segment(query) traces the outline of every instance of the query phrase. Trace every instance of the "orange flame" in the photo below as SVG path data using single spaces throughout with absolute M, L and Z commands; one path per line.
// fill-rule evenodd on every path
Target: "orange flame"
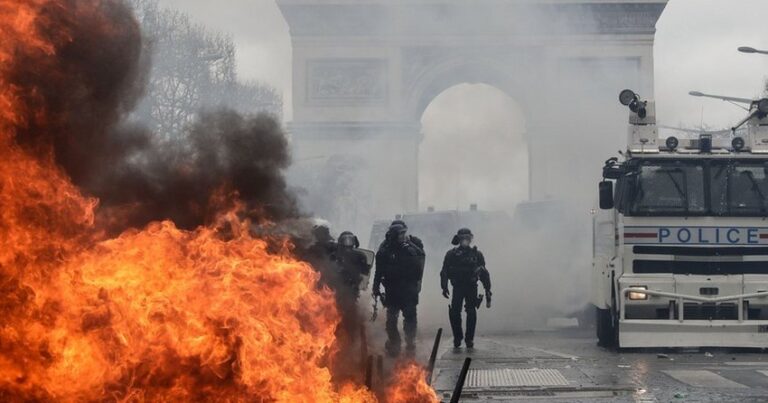
M 318 274 L 306 264 L 293 258 L 288 241 L 257 239 L 249 232 L 250 223 L 239 219 L 235 211 L 222 214 L 216 224 L 183 232 L 170 222 L 156 222 L 141 230 L 130 230 L 114 239 L 106 239 L 95 223 L 98 200 L 84 196 L 54 162 L 52 149 L 29 151 L 16 145 L 16 129 L 54 119 L 46 109 L 23 103 L 39 95 L 34 86 L 19 88 L 9 76 L 9 66 L 19 52 L 55 59 L 59 45 L 71 40 L 66 30 L 40 32 L 42 18 L 74 8 L 70 22 L 98 12 L 104 0 L 0 0 L 0 159 L 0 386 L 0 400 L 87 401 L 194 401 L 375 402 L 377 397 L 358 384 L 334 385 L 327 364 L 334 350 L 334 332 L 340 320 L 331 291 L 318 288 Z M 437 401 L 417 365 L 402 368 L 387 393 L 392 402 Z
M 156 223 L 141 231 L 129 231 L 115 239 L 90 242 L 95 201 L 83 197 L 57 171 L 11 147 L 0 152 L 0 200 L 4 206 L 0 223 L 0 314 L 0 391 L 27 398 L 80 401 L 113 398 L 129 401 L 229 400 L 310 401 L 375 401 L 371 393 L 350 384 L 336 391 L 324 362 L 335 341 L 334 334 L 339 318 L 330 290 L 317 291 L 317 274 L 309 266 L 292 258 L 287 244 L 277 253 L 269 253 L 266 241 L 251 238 L 247 222 L 239 222 L 233 213 L 216 226 L 183 232 L 169 222 Z M 225 240 L 219 233 L 227 224 L 232 235 Z
M 388 403 L 431 403 L 440 402 L 434 390 L 427 384 L 426 379 L 427 374 L 424 368 L 412 361 L 399 363 L 395 369 L 395 374 L 385 392 Z
M 359 389 L 333 390 L 330 371 L 321 364 L 333 343 L 338 316 L 329 291 L 316 291 L 316 274 L 307 266 L 290 258 L 286 249 L 279 254 L 268 254 L 266 242 L 251 238 L 243 223 L 232 223 L 240 227 L 234 239 L 222 241 L 211 227 L 190 232 L 180 231 L 168 222 L 152 224 L 146 230 L 128 232 L 115 239 L 102 242 L 66 261 L 39 299 L 47 302 L 57 319 L 40 333 L 28 328 L 27 341 L 44 347 L 44 354 L 53 360 L 37 368 L 19 368 L 32 384 L 39 382 L 54 397 L 103 398 L 104 387 L 121 397 L 138 397 L 142 400 L 195 400 L 215 397 L 219 401 L 225 396 L 256 396 L 275 401 L 372 401 L 370 395 Z

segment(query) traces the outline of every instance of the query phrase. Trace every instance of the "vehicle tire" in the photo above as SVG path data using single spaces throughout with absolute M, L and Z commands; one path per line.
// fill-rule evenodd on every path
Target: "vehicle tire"
M 590 304 L 587 304 L 579 311 L 574 315 L 578 322 L 578 329 L 590 329 L 595 328 L 596 324 L 595 320 L 595 316 L 593 312 L 594 306 Z
M 604 309 L 596 308 L 596 330 L 598 341 L 598 345 L 602 347 L 611 348 L 615 347 L 617 343 L 617 333 L 614 324 L 611 309 Z

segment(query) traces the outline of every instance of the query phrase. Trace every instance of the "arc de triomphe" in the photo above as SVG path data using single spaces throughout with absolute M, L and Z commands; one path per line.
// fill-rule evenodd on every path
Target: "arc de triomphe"
M 559 198 L 576 186 L 593 185 L 602 162 L 594 156 L 611 156 L 625 140 L 625 115 L 615 101 L 619 90 L 628 86 L 649 97 L 653 94 L 653 45 L 656 24 L 668 0 L 276 0 L 290 28 L 293 50 L 293 122 L 289 125 L 296 162 L 319 160 L 334 155 L 349 155 L 365 163 L 363 183 L 373 183 L 370 208 L 382 215 L 418 209 L 418 156 L 421 139 L 421 115 L 432 100 L 443 91 L 459 83 L 486 83 L 503 91 L 518 102 L 526 117 L 526 136 L 529 146 L 530 199 Z

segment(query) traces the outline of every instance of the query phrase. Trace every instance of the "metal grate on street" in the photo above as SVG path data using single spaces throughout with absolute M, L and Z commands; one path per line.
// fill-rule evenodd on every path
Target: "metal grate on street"
M 495 388 L 518 387 L 569 386 L 567 379 L 557 370 L 553 369 L 514 369 L 504 368 L 502 369 L 470 369 L 466 378 L 465 388 Z

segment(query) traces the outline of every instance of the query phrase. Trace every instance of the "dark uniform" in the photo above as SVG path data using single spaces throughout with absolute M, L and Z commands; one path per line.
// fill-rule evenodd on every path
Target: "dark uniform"
M 331 255 L 337 283 L 334 289 L 338 307 L 342 314 L 342 322 L 340 328 L 346 332 L 346 337 L 350 340 L 355 340 L 360 326 L 360 315 L 357 309 L 357 302 L 364 279 L 370 275 L 371 267 L 364 253 L 359 250 L 359 242 L 353 233 L 346 231 L 339 236 L 336 248 Z
M 313 228 L 312 233 L 315 239 L 313 244 L 300 253 L 300 256 L 312 266 L 320 275 L 319 286 L 327 286 L 335 291 L 339 282 L 337 270 L 334 267 L 334 255 L 338 247 L 327 226 L 319 225 Z
M 448 281 L 453 286 L 453 294 L 449 308 L 449 317 L 454 338 L 454 347 L 458 348 L 464 339 L 468 348 L 474 348 L 474 338 L 477 316 L 476 312 L 482 302 L 478 294 L 478 281 L 482 282 L 487 298 L 487 306 L 490 307 L 492 294 L 491 289 L 490 275 L 485 266 L 485 260 L 483 254 L 475 247 L 470 246 L 473 235 L 469 229 L 461 229 L 454 238 L 452 243 L 457 246 L 446 254 L 441 272 L 441 286 L 444 297 L 449 298 Z M 467 314 L 466 334 L 463 334 L 462 327 L 461 308 L 463 304 Z
M 415 350 L 415 340 L 417 329 L 417 308 L 423 275 L 425 259 L 425 252 L 407 236 L 405 227 L 398 224 L 391 226 L 387 234 L 387 240 L 379 249 L 376 255 L 376 270 L 374 278 L 373 290 L 374 296 L 381 296 L 380 285 L 384 285 L 385 290 L 382 301 L 387 310 L 386 328 L 388 339 L 386 345 L 387 352 L 393 356 L 399 354 L 401 346 L 401 339 L 398 327 L 398 318 L 401 311 L 403 315 L 403 328 L 405 335 L 407 349 L 411 352 Z
M 356 300 L 359 296 L 359 291 L 364 279 L 370 275 L 371 266 L 368 261 L 364 253 L 359 250 L 359 242 L 353 233 L 346 231 L 339 236 L 337 247 L 331 258 L 336 264 L 340 279 L 343 285 Z

